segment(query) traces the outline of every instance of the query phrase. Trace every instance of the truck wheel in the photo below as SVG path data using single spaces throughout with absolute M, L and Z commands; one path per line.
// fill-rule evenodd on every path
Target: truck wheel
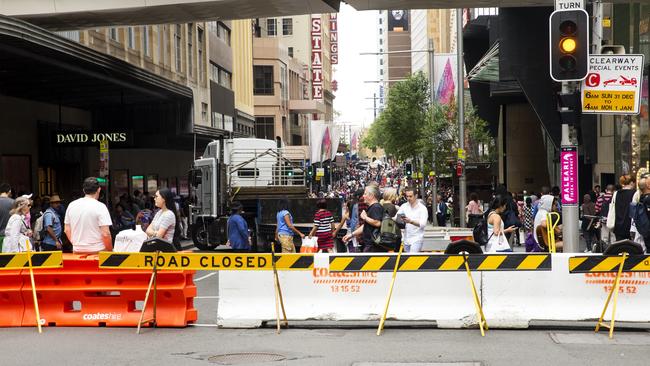
M 208 237 L 208 230 L 203 225 L 197 224 L 192 226 L 192 239 L 194 244 L 198 249 L 203 250 L 209 250 L 213 249 L 209 246 Z

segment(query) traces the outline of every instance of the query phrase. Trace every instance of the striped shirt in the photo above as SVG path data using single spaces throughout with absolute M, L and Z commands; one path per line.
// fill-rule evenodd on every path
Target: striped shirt
M 315 214 L 314 219 L 314 224 L 317 228 L 316 236 L 318 239 L 318 249 L 328 249 L 333 247 L 332 224 L 334 221 L 332 214 L 328 211 L 323 209 L 319 209 Z
M 607 212 L 601 212 L 602 207 L 603 203 L 611 203 L 611 202 L 613 194 L 614 193 L 606 192 L 604 194 L 599 197 L 598 198 L 595 205 L 595 209 L 596 215 L 605 217 L 606 215 L 607 217 Z

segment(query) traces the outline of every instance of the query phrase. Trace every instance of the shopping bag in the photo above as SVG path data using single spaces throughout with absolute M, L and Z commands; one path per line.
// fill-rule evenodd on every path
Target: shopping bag
M 505 235 L 501 234 L 497 236 L 493 235 L 488 242 L 486 252 L 490 253 L 505 252 L 512 252 L 512 250 L 508 243 L 507 239 L 506 239 Z
M 134 230 L 130 229 L 128 230 L 124 230 L 118 233 L 115 239 L 114 244 L 114 252 L 140 252 L 143 242 L 147 240 L 147 235 L 144 231 L 140 230 Z
M 316 237 L 307 237 L 307 236 L 302 239 L 302 244 L 300 249 L 300 253 L 314 253 L 318 252 L 318 248 L 317 239 Z

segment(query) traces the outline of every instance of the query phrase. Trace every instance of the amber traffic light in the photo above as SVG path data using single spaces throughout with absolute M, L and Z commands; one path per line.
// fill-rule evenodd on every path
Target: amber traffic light
M 549 19 L 550 57 L 550 75 L 553 80 L 558 81 L 575 81 L 584 79 L 587 74 L 589 58 L 589 18 L 587 12 L 581 9 L 571 10 L 556 11 L 552 13 Z

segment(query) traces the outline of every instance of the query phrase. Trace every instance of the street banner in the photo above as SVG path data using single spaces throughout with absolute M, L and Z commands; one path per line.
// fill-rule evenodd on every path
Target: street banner
M 639 114 L 644 55 L 591 55 L 587 77 L 583 80 L 581 95 L 583 113 L 618 114 Z
M 577 147 L 573 146 L 569 147 L 562 147 L 561 150 L 560 162 L 561 166 L 561 203 L 564 205 L 576 205 L 579 203 L 578 192 L 578 158 Z
M 324 136 L 327 129 L 327 126 L 324 121 L 313 120 L 309 124 L 309 134 L 310 142 L 309 144 L 311 148 L 310 161 L 313 163 L 321 162 L 322 161 L 322 152 L 321 152 Z

